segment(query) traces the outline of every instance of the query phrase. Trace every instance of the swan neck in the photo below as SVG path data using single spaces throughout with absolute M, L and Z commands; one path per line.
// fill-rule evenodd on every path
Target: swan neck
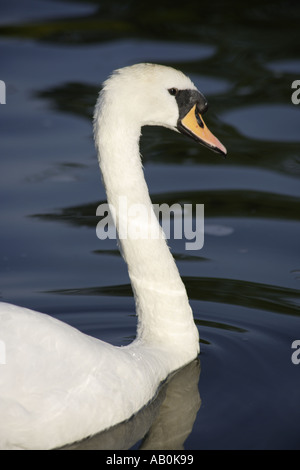
M 176 265 L 165 240 L 162 230 L 154 213 L 148 189 L 144 177 L 139 149 L 140 127 L 135 127 L 129 123 L 121 122 L 119 116 L 119 123 L 112 128 L 107 119 L 95 126 L 95 137 L 98 150 L 98 157 L 109 204 L 114 210 L 114 219 L 118 232 L 121 252 L 126 262 L 135 298 L 138 319 L 137 340 L 143 340 L 149 343 L 157 342 L 165 345 L 171 343 L 179 345 L 181 340 L 193 344 L 192 359 L 198 351 L 198 333 L 195 326 L 185 287 L 181 279 Z M 120 232 L 126 224 L 125 236 Z M 124 201 L 128 209 L 124 211 Z M 139 228 L 143 233 L 138 236 Z

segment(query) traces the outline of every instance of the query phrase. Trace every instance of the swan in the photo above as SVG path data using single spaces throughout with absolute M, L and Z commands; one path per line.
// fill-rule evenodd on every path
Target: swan
M 120 239 L 120 248 L 127 265 L 134 294 L 138 321 L 136 339 L 127 346 L 117 347 L 82 333 L 76 329 L 48 315 L 4 302 L 0 304 L 0 339 L 5 348 L 5 363 L 0 363 L 0 449 L 54 449 L 98 433 L 130 418 L 153 398 L 160 385 L 171 373 L 194 360 L 199 352 L 199 337 L 185 288 L 156 217 L 145 218 L 141 213 L 129 218 L 119 210 L 120 199 L 126 197 L 128 206 L 139 202 L 152 213 L 152 206 L 144 176 L 139 149 L 139 142 L 142 125 L 160 125 L 189 136 L 198 142 L 221 154 L 226 154 L 226 149 L 205 125 L 202 116 L 207 109 L 207 101 L 187 76 L 171 67 L 153 64 L 138 64 L 117 70 L 105 81 L 96 103 L 94 117 L 94 137 L 101 171 L 109 205 L 114 208 L 113 215 L 118 232 L 127 224 L 127 236 Z M 148 232 L 157 230 L 162 236 L 157 237 L 136 237 L 135 233 L 144 223 Z

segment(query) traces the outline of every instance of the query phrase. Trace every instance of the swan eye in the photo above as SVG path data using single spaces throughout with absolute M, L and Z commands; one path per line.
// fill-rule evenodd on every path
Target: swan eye
M 170 95 L 175 96 L 177 95 L 178 91 L 178 89 L 176 88 L 171 88 L 167 91 L 169 91 Z

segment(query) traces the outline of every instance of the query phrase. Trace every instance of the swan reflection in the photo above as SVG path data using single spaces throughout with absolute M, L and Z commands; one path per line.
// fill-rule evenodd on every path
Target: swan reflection
M 143 450 L 183 450 L 185 441 L 191 432 L 198 412 L 201 405 L 201 400 L 198 387 L 200 372 L 200 361 L 197 359 L 170 376 L 161 388 L 155 399 L 131 419 L 112 428 L 82 441 L 69 446 L 65 446 L 62 450 L 127 450 L 133 447 Z

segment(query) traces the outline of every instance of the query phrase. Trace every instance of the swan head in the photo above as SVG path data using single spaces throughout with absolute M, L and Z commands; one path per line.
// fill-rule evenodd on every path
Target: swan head
M 207 100 L 186 75 L 171 67 L 154 64 L 142 63 L 116 70 L 104 83 L 96 108 L 95 117 L 95 122 L 104 115 L 103 108 L 107 119 L 107 110 L 111 109 L 111 114 L 120 119 L 125 118 L 127 126 L 135 126 L 139 128 L 146 125 L 160 125 L 189 136 L 199 143 L 218 153 L 226 155 L 226 149 L 221 143 L 207 128 L 202 117 L 208 108 Z M 114 126 L 119 124 L 115 121 Z

